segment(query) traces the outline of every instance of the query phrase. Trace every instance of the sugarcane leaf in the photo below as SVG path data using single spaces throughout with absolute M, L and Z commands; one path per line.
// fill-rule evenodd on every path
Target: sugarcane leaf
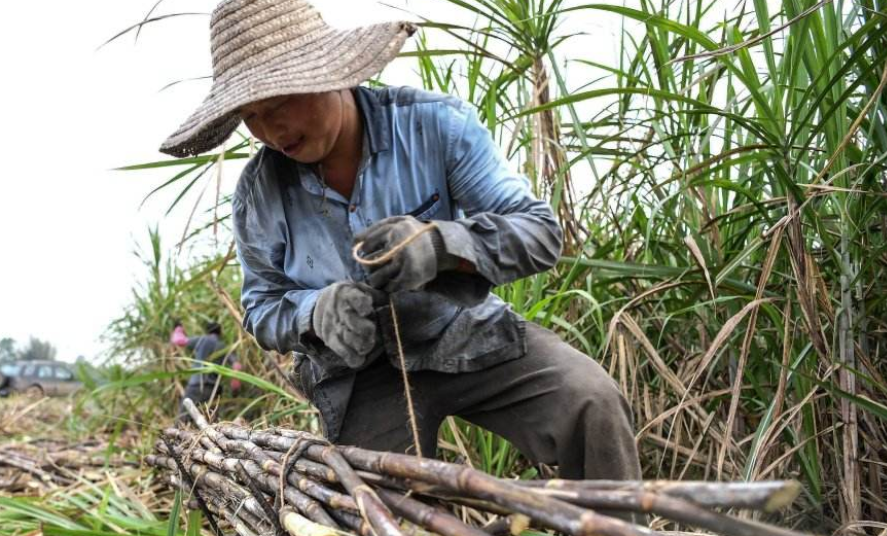
M 188 523 L 187 527 L 186 536 L 200 536 L 200 531 L 202 523 L 203 515 L 202 510 L 193 510 L 189 512 L 188 519 Z
M 0 510 L 5 510 L 18 513 L 35 520 L 48 525 L 75 530 L 87 530 L 85 527 L 50 509 L 32 504 L 32 499 L 18 498 L 12 498 L 0 497 Z
M 179 515 L 182 501 L 181 489 L 177 488 L 176 490 L 172 508 L 168 522 L 166 536 L 178 536 Z
M 237 371 L 227 367 L 208 362 L 200 362 L 203 366 L 192 371 L 198 373 L 214 373 L 226 377 L 239 380 L 253 385 L 265 391 L 272 392 L 280 396 L 295 402 L 302 402 L 290 393 L 276 385 L 268 381 L 243 371 Z

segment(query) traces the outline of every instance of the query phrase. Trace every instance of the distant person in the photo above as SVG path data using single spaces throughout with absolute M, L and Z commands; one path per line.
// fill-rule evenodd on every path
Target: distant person
M 227 346 L 222 337 L 222 330 L 221 325 L 215 322 L 210 322 L 205 326 L 206 335 L 188 338 L 181 323 L 176 324 L 170 340 L 176 346 L 185 348 L 193 353 L 193 357 L 199 364 L 209 362 L 239 370 L 242 368 L 235 354 L 226 352 Z M 217 374 L 213 373 L 192 374 L 187 384 L 183 398 L 189 398 L 196 404 L 208 403 L 223 390 Z M 232 394 L 240 390 L 240 381 L 232 378 L 231 383 Z M 186 418 L 187 413 L 180 402 L 178 421 Z

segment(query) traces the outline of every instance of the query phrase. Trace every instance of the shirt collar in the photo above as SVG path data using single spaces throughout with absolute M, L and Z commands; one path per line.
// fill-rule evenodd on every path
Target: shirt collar
M 358 86 L 353 92 L 358 109 L 361 114 L 371 153 L 375 154 L 389 149 L 390 130 L 385 115 L 385 111 L 375 91 L 369 88 Z

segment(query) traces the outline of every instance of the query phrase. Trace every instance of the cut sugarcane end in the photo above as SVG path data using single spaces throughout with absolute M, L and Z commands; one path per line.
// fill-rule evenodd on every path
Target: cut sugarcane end
M 509 526 L 510 532 L 513 536 L 517 536 L 530 527 L 531 520 L 528 516 L 521 514 L 516 514 L 511 516 L 510 527 Z
M 348 533 L 331 528 L 314 522 L 299 514 L 290 508 L 283 508 L 280 512 L 280 521 L 284 528 L 293 536 L 350 536 Z
M 802 489 L 801 484 L 795 480 L 785 481 L 785 485 L 771 495 L 764 506 L 763 510 L 768 513 L 777 511 L 782 509 L 793 503 L 800 493 Z

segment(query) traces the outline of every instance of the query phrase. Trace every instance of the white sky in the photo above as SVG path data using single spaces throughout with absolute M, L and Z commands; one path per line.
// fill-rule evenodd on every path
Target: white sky
M 143 197 L 173 173 L 112 171 L 116 167 L 166 158 L 155 149 L 201 101 L 209 87 L 208 80 L 181 84 L 161 92 L 160 88 L 173 81 L 210 74 L 208 15 L 170 19 L 145 27 L 136 45 L 132 33 L 97 51 L 102 42 L 144 17 L 156 0 L 52 0 L 48 2 L 6 2 L 0 24 L 0 48 L 3 52 L 4 75 L 0 87 L 4 123 L 0 143 L 6 152 L 0 184 L 0 337 L 12 337 L 22 344 L 32 335 L 51 342 L 59 349 L 59 359 L 70 360 L 81 354 L 92 358 L 104 348 L 98 338 L 110 321 L 121 314 L 135 284 L 148 275 L 133 254 L 137 242 L 146 243 L 148 227 L 160 224 L 167 249 L 178 240 L 198 192 L 197 188 L 168 219 L 163 217 L 172 197 L 158 196 L 139 209 Z M 319 0 L 315 2 L 331 25 L 345 27 L 406 16 L 371 0 Z M 608 63 L 618 47 L 618 18 L 599 15 L 584 18 L 581 30 L 594 34 L 583 41 L 580 55 Z M 433 19 L 454 21 L 456 10 L 442 0 L 390 0 L 388 4 L 404 5 Z M 216 0 L 166 0 L 155 13 L 211 12 Z M 410 74 L 413 64 L 400 59 L 384 78 L 389 83 L 418 83 Z M 223 193 L 231 192 L 237 177 L 237 166 L 229 166 L 223 181 Z

